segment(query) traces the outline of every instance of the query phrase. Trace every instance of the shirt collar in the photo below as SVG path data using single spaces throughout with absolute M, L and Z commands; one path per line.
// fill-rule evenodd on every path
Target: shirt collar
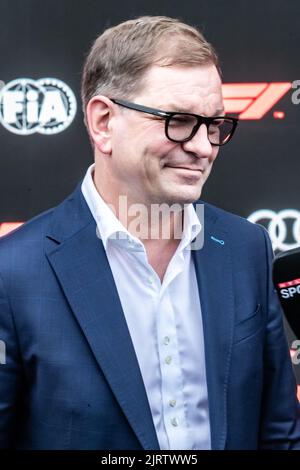
M 182 239 L 179 246 L 179 251 L 183 251 L 197 236 L 201 232 L 202 226 L 196 211 L 192 203 L 191 204 L 185 205 L 184 214 L 183 234 Z
M 95 166 L 94 164 L 88 168 L 81 187 L 83 195 L 96 222 L 97 226 L 97 236 L 102 239 L 105 250 L 107 249 L 107 243 L 109 239 L 127 240 L 129 239 L 137 241 L 137 239 L 131 235 L 115 215 L 113 211 L 100 195 L 95 186 L 93 179 L 93 174 Z
M 93 175 L 95 164 L 92 164 L 87 171 L 81 186 L 82 193 L 95 220 L 97 227 L 97 236 L 102 239 L 105 250 L 107 249 L 107 244 L 109 239 L 113 240 L 117 240 L 128 245 L 131 248 L 140 248 L 144 246 L 139 239 L 130 234 L 130 233 L 123 225 L 115 215 L 113 211 L 100 195 L 95 186 L 93 179 Z M 178 251 L 183 251 L 196 237 L 200 232 L 202 227 L 197 214 L 192 203 L 187 205 L 185 205 L 183 231 L 182 238 L 178 247 Z

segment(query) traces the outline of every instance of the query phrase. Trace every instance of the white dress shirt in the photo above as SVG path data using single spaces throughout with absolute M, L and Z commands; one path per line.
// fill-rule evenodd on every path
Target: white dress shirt
M 94 164 L 88 170 L 82 184 L 82 192 L 97 225 L 96 233 L 103 243 L 116 285 L 143 379 L 159 444 L 161 450 L 184 450 L 211 449 L 211 442 L 205 362 L 202 318 L 198 287 L 191 251 L 188 246 L 201 230 L 201 225 L 192 203 L 185 208 L 183 234 L 179 245 L 168 266 L 162 284 L 159 277 L 148 262 L 146 253 L 143 243 L 128 232 L 101 197 L 93 183 Z

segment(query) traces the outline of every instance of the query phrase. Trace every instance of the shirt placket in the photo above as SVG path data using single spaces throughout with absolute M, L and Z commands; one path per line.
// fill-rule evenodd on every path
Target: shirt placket
M 186 407 L 183 386 L 183 375 L 180 362 L 179 347 L 175 314 L 170 295 L 170 284 L 180 272 L 182 268 L 183 258 L 179 257 L 173 265 L 171 272 L 167 273 L 166 279 L 167 285 L 163 284 L 156 317 L 157 333 L 157 340 L 161 373 L 161 388 L 164 422 L 170 449 L 188 449 L 192 448 L 188 433 L 188 426 L 186 418 Z

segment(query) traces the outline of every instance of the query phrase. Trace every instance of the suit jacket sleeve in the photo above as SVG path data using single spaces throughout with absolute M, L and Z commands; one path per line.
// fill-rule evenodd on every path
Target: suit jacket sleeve
M 261 415 L 261 428 L 259 448 L 264 449 L 300 449 L 300 411 L 299 404 L 296 397 L 296 384 L 289 352 L 283 327 L 282 312 L 278 297 L 272 281 L 272 267 L 273 253 L 270 240 L 268 234 L 264 228 L 262 228 L 264 235 L 266 246 L 269 270 L 268 283 L 268 318 L 266 340 L 264 351 L 264 388 Z
M 0 337 L 2 352 L 2 360 L 0 366 L 0 448 L 11 448 L 15 446 L 15 435 L 21 424 L 18 418 L 18 399 L 22 397 L 21 386 L 23 376 L 18 344 L 15 329 L 13 317 L 5 291 L 3 280 L 0 273 Z

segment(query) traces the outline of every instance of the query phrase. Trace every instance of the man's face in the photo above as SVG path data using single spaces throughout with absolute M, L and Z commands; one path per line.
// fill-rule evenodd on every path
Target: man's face
M 131 201 L 146 204 L 156 203 L 160 204 L 187 203 L 193 202 L 199 198 L 204 184 L 210 173 L 214 161 L 218 153 L 218 147 L 210 144 L 207 135 L 207 128 L 203 123 L 194 137 L 190 141 L 183 143 L 170 142 L 165 135 L 165 121 L 151 115 L 118 107 L 112 123 L 112 138 L 111 171 L 115 181 L 118 185 L 119 194 L 125 194 L 129 196 Z M 221 81 L 215 66 L 209 65 L 198 67 L 165 67 L 153 66 L 145 76 L 145 84 L 142 91 L 130 101 L 166 111 L 178 111 L 194 113 L 209 117 L 224 114 L 221 86 Z M 129 99 L 125 95 L 122 99 Z

